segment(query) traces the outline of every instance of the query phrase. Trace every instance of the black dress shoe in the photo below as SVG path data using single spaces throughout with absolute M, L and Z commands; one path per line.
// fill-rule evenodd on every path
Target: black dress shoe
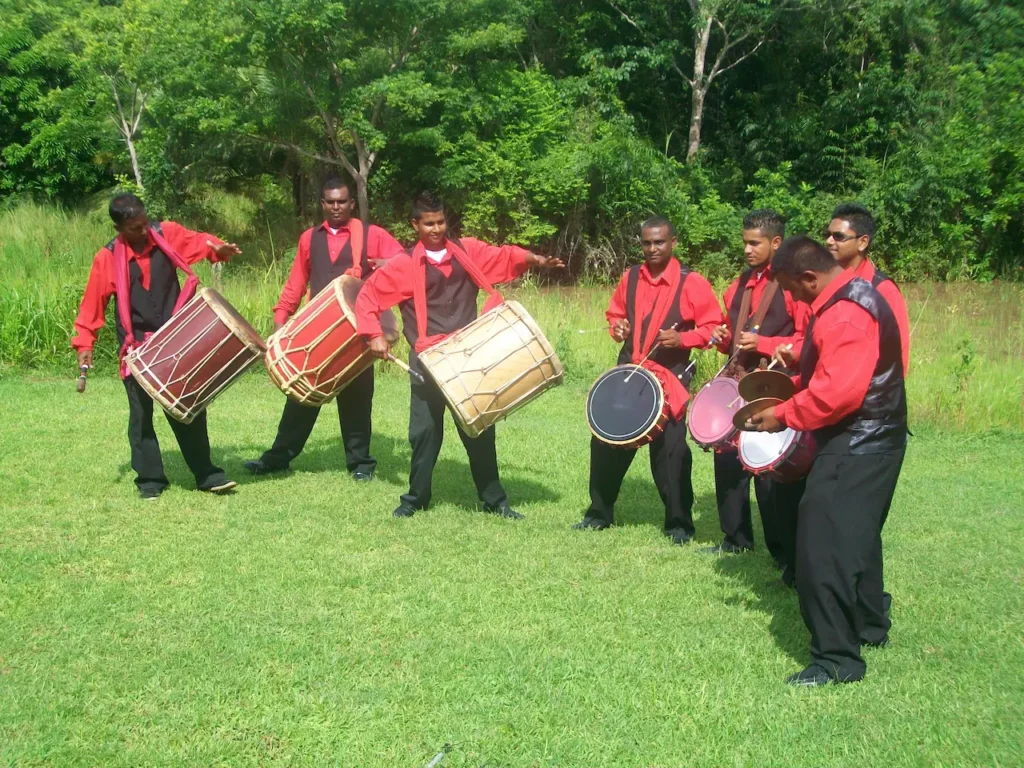
M 792 566 L 786 565 L 781 576 L 781 580 L 784 585 L 791 588 L 795 587 L 795 571 Z
M 289 468 L 287 465 L 279 467 L 268 465 L 260 459 L 245 461 L 243 466 L 254 475 L 262 475 L 285 471 Z
M 786 681 L 788 685 L 800 687 L 818 687 L 833 684 L 834 680 L 823 667 L 816 664 L 812 664 L 801 671 L 788 677 Z
M 139 491 L 139 495 L 141 499 L 146 500 L 157 500 L 163 491 L 163 489 L 145 489 Z
M 216 485 L 201 487 L 197 489 L 202 492 L 215 494 L 219 495 L 226 494 L 232 491 L 237 487 L 237 482 L 230 480 L 226 480 Z
M 612 526 L 611 524 L 595 518 L 589 517 L 584 517 L 581 521 L 573 525 L 573 530 L 595 530 L 597 531 L 604 530 Z
M 861 640 L 862 645 L 873 648 L 882 648 L 886 647 L 889 643 L 889 637 L 885 636 L 881 641 L 875 641 L 867 640 L 863 638 Z
M 750 551 L 752 548 L 742 547 L 726 542 L 722 542 L 721 544 L 702 548 L 698 551 L 704 554 L 738 554 Z
M 368 482 L 373 480 L 374 476 L 373 472 L 357 472 L 359 471 L 351 473 L 352 479 L 358 482 Z
M 405 518 L 412 517 L 415 513 L 415 509 L 403 503 L 396 508 L 393 513 L 393 517 L 398 518 Z
M 691 541 L 692 537 L 689 533 L 682 529 L 673 529 L 671 530 L 666 530 L 665 535 L 671 538 L 673 545 L 680 546 L 687 544 Z
M 522 514 L 512 509 L 507 501 L 503 501 L 496 505 L 484 504 L 484 511 L 489 514 L 493 514 L 504 518 L 517 520 L 525 518 Z

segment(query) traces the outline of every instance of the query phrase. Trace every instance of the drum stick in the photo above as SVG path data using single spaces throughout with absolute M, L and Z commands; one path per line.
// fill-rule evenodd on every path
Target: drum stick
M 717 378 L 725 369 L 736 357 L 742 350 L 736 350 L 727 360 L 723 366 L 719 370 L 711 379 Z M 756 334 L 759 330 L 759 325 L 754 327 L 749 331 Z
M 779 363 L 778 359 L 774 359 L 767 367 L 765 370 L 770 370 L 775 367 L 775 365 Z M 792 348 L 792 343 L 786 345 L 785 349 L 789 352 Z
M 635 370 L 641 368 L 644 362 L 646 362 L 661 345 L 661 341 L 652 346 L 651 350 L 647 354 L 636 367 L 635 369 L 628 374 L 623 383 L 627 383 L 635 372 Z M 674 330 L 678 324 L 674 323 L 671 327 L 664 330 Z
M 78 393 L 84 393 L 87 381 L 87 373 L 90 367 L 87 365 L 82 365 L 80 368 L 80 373 L 77 380 L 77 384 L 76 388 Z
M 388 359 L 407 373 L 414 382 L 420 385 L 424 384 L 425 380 L 422 374 L 413 370 L 403 361 L 399 359 L 389 352 L 388 355 Z

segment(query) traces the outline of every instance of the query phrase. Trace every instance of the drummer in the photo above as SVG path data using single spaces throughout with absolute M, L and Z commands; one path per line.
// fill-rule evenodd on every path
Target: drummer
M 869 251 L 875 239 L 875 219 L 867 208 L 857 203 L 848 202 L 837 205 L 832 214 L 832 218 L 823 236 L 825 244 L 843 268 L 852 270 L 855 275 L 871 283 L 883 297 L 893 311 L 900 330 L 904 376 L 909 372 L 910 340 L 909 316 L 905 299 L 894 281 L 875 267 L 869 256 Z
M 706 347 L 723 316 L 711 286 L 703 276 L 681 265 L 674 255 L 677 241 L 672 223 L 661 215 L 644 221 L 639 232 L 645 262 L 624 272 L 606 313 L 611 337 L 622 344 L 617 364 L 642 363 L 656 343 L 661 346 L 644 364 L 660 381 L 671 413 L 663 433 L 650 443 L 650 464 L 653 478 L 665 508 L 665 533 L 676 545 L 688 544 L 694 533 L 692 510 L 694 499 L 691 477 L 692 457 L 686 438 L 684 415 L 689 395 L 686 388 L 691 377 L 686 371 L 691 349 Z M 613 524 L 613 509 L 623 480 L 635 456 L 636 449 L 615 447 L 592 437 L 589 491 L 592 502 L 575 529 L 604 530 Z
M 127 352 L 165 324 L 195 291 L 198 282 L 188 266 L 204 259 L 217 263 L 241 252 L 234 244 L 227 244 L 210 234 L 191 231 L 172 221 L 150 222 L 141 199 L 129 193 L 113 197 L 108 210 L 118 235 L 96 253 L 74 326 L 76 333 L 70 344 L 77 352 L 79 369 L 92 368 L 94 343 L 105 322 L 105 311 L 111 297 L 115 297 L 115 319 L 122 379 L 127 393 L 129 410 L 128 437 L 139 496 L 146 500 L 156 499 L 169 484 L 164 471 L 159 445 L 153 423 L 153 400 L 128 372 L 123 361 Z M 182 454 L 201 491 L 224 493 L 237 486 L 211 461 L 206 414 L 204 410 L 189 425 L 167 417 Z M 179 284 L 178 270 L 186 274 L 185 290 Z
M 390 260 L 367 281 L 356 302 L 357 329 L 368 341 L 371 352 L 382 360 L 390 354 L 390 345 L 381 330 L 380 313 L 400 304 L 405 336 L 411 346 L 410 367 L 417 372 L 423 372 L 417 355 L 475 320 L 477 316 L 477 294 L 482 289 L 490 295 L 484 306 L 485 312 L 504 301 L 492 285 L 510 281 L 532 267 L 548 269 L 565 267 L 559 259 L 540 256 L 514 245 L 494 246 L 473 238 L 449 239 L 443 202 L 432 193 L 423 193 L 414 200 L 410 222 L 419 239 L 409 252 Z M 444 395 L 428 375 L 421 383 L 411 382 L 409 436 L 412 447 L 409 490 L 393 513 L 396 518 L 410 517 L 431 503 L 432 477 L 443 439 Z M 455 423 L 468 456 L 473 479 L 486 512 L 514 520 L 523 516 L 511 508 L 499 478 L 493 425 L 476 438 L 471 438 Z
M 279 330 L 298 308 L 308 288 L 310 300 L 335 279 L 343 275 L 366 279 L 372 271 L 375 261 L 389 258 L 403 251 L 401 245 L 383 228 L 373 225 L 366 226 L 357 218 L 353 218 L 355 200 L 348 182 L 333 176 L 322 186 L 321 205 L 325 219 L 320 225 L 307 230 L 300 236 L 291 272 L 274 309 L 275 331 Z M 370 366 L 336 396 L 337 407 L 347 470 L 355 481 L 371 481 L 377 463 L 370 453 L 374 383 L 374 366 Z M 315 425 L 320 411 L 319 407 L 299 404 L 287 397 L 274 443 L 259 459 L 247 461 L 244 466 L 255 474 L 266 474 L 285 470 L 302 451 Z
M 724 295 L 725 323 L 714 330 L 713 339 L 723 354 L 735 355 L 722 374 L 737 378 L 755 369 L 772 357 L 777 346 L 791 344 L 799 350 L 810 313 L 808 305 L 795 301 L 789 292 L 779 290 L 771 269 L 771 259 L 785 234 L 785 222 L 779 213 L 770 209 L 754 210 L 744 217 L 742 234 L 747 268 L 729 286 Z M 742 467 L 735 449 L 714 452 L 714 466 L 718 514 L 724 538 L 721 544 L 703 549 L 704 553 L 736 553 L 751 550 L 754 546 L 750 499 L 751 475 Z M 786 505 L 791 490 L 765 476 L 754 477 L 754 486 L 767 549 L 775 560 L 784 571 L 784 579 L 791 579 L 791 546 L 785 546 L 784 521 L 792 516 L 778 516 L 775 510 L 779 504 Z
M 867 668 L 861 654 L 862 644 L 881 646 L 888 642 L 890 597 L 884 592 L 881 531 L 891 504 L 905 454 L 907 439 L 907 410 L 899 327 L 893 310 L 878 291 L 851 270 L 843 270 L 825 247 L 806 237 L 791 237 L 781 244 L 771 264 L 781 286 L 811 307 L 812 317 L 801 353 L 778 351 L 781 361 L 790 367 L 799 362 L 798 391 L 790 400 L 753 416 L 747 426 L 762 431 L 779 431 L 787 427 L 814 433 L 818 448 L 800 504 L 796 548 L 796 583 L 802 615 L 811 634 L 811 665 L 787 680 L 792 685 L 815 686 L 861 680 Z

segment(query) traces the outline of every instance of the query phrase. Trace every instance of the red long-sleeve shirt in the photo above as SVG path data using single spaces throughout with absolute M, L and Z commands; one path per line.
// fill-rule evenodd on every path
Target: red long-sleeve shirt
M 840 300 L 826 310 L 821 310 L 838 290 L 856 277 L 853 271 L 847 270 L 832 281 L 810 306 L 816 319 L 811 332 L 811 340 L 818 353 L 817 363 L 809 381 L 801 382 L 799 376 L 795 380 L 799 391 L 789 400 L 775 407 L 775 416 L 784 425 L 800 431 L 811 431 L 837 423 L 862 405 L 879 358 L 879 327 L 877 321 L 863 308 L 851 301 Z
M 96 252 L 74 327 L 77 332 L 70 342 L 73 349 L 86 350 L 93 348 L 98 332 L 104 325 L 106 308 L 115 291 L 113 253 L 105 247 Z M 211 234 L 192 231 L 173 221 L 162 221 L 161 228 L 163 236 L 186 263 L 192 264 L 207 258 L 212 262 L 222 261 L 208 245 L 208 241 L 219 246 L 223 241 Z M 128 247 L 129 261 L 134 260 L 141 270 L 143 288 L 149 289 L 151 264 L 150 255 L 156 243 L 149 234 L 147 243 L 141 254 Z
M 793 320 L 794 326 L 794 335 L 786 337 L 758 335 L 756 352 L 769 358 L 778 346 L 784 344 L 792 344 L 793 349 L 798 350 L 802 344 L 811 313 L 809 305 L 796 301 L 788 291 L 782 291 L 785 302 L 786 311 Z M 731 354 L 732 337 L 733 331 L 729 314 L 729 310 L 738 290 L 746 289 L 746 284 L 741 289 L 738 276 L 727 289 L 723 298 L 725 309 L 723 316 L 728 332 L 717 348 L 724 354 Z M 766 265 L 760 273 L 755 272 L 750 278 L 754 283 L 751 299 L 750 316 L 755 314 L 769 281 L 771 275 L 770 266 Z
M 332 232 L 327 222 L 325 221 L 317 227 L 306 230 L 300 237 L 294 261 L 288 278 L 281 292 L 278 303 L 273 307 L 275 323 L 284 323 L 298 308 L 307 291 L 310 275 L 310 244 L 313 232 L 317 229 L 326 230 L 328 250 L 332 263 L 336 262 L 343 248 L 350 238 L 350 231 L 348 223 L 340 228 L 336 234 Z M 369 225 L 366 234 L 367 259 L 388 259 L 405 251 L 392 235 L 382 228 L 375 225 Z M 353 253 L 353 259 L 358 260 L 362 255 Z
M 414 284 L 417 277 L 418 259 L 427 259 L 425 255 L 414 258 L 407 254 L 403 253 L 392 258 L 368 279 L 358 296 L 355 309 L 358 333 L 370 339 L 382 334 L 379 318 L 381 312 L 413 297 Z M 508 282 L 528 270 L 527 258 L 530 251 L 514 245 L 494 246 L 473 238 L 466 237 L 460 240 L 463 249 L 493 285 Z M 451 246 L 440 262 L 431 262 L 448 278 L 451 274 Z
M 905 299 L 899 289 L 893 281 L 885 280 L 877 287 L 878 291 L 887 302 L 893 313 L 900 332 L 903 363 L 904 367 L 904 377 L 909 373 L 910 346 L 910 330 L 909 315 Z M 874 277 L 876 272 L 875 266 L 869 259 L 865 259 L 853 272 L 857 276 L 870 283 Z
M 686 348 L 698 348 L 708 345 L 714 328 L 722 322 L 721 308 L 709 282 L 700 273 L 692 272 L 685 279 L 679 302 L 679 310 L 684 322 L 693 322 L 696 328 L 681 333 L 681 345 Z M 667 268 L 656 278 L 651 276 L 646 264 L 640 266 L 635 302 L 638 317 L 634 319 L 637 325 L 632 329 L 633 333 L 640 333 L 643 320 L 654 307 L 660 294 L 671 289 Z M 609 333 L 614 337 L 613 331 L 616 321 L 627 318 L 627 286 L 629 271 L 627 270 L 623 275 L 611 299 L 606 315 L 609 326 Z

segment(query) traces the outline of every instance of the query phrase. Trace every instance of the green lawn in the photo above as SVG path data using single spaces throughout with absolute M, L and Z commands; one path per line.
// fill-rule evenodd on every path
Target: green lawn
M 451 431 L 435 475 L 435 507 L 407 521 L 390 517 L 407 473 L 407 389 L 400 377 L 378 377 L 375 445 L 380 479 L 358 486 L 344 474 L 334 406 L 324 413 L 306 451 L 289 475 L 255 480 L 240 467 L 271 441 L 284 398 L 260 375 L 248 376 L 210 409 L 214 455 L 242 485 L 227 499 L 196 494 L 166 423 L 159 426 L 172 488 L 156 503 L 137 500 L 128 463 L 126 405 L 119 381 L 98 374 L 83 397 L 75 394 L 73 379 L 5 377 L 0 389 L 0 765 L 264 765 L 423 766 L 449 742 L 444 766 L 1007 766 L 1024 764 L 1024 436 L 944 434 L 922 429 L 912 443 L 886 533 L 887 583 L 895 598 L 893 641 L 887 649 L 867 651 L 868 677 L 863 683 L 820 690 L 792 690 L 782 680 L 807 662 L 807 640 L 794 593 L 781 585 L 766 553 L 714 559 L 670 544 L 659 531 L 662 513 L 644 456 L 639 456 L 621 494 L 618 528 L 600 534 L 570 531 L 586 504 L 588 433 L 583 415 L 585 383 L 564 385 L 499 426 L 499 457 L 510 498 L 528 518 L 517 524 L 480 513 L 460 443 Z M 718 540 L 710 456 L 699 454 L 694 471 L 698 541 Z

